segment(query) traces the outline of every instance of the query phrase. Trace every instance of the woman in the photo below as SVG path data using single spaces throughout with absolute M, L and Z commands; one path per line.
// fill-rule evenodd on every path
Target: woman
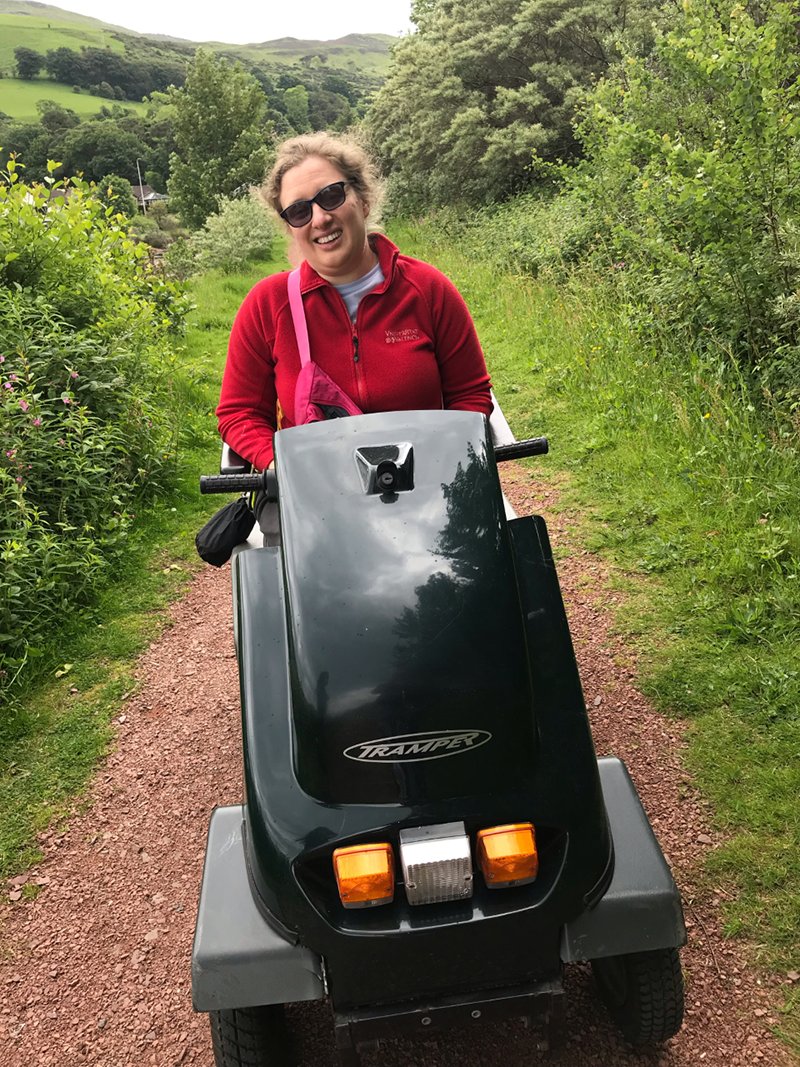
M 377 183 L 367 156 L 359 147 L 324 133 L 300 136 L 283 144 L 267 183 L 266 198 L 287 224 L 302 260 L 300 280 L 312 359 L 364 412 L 450 408 L 491 413 L 490 381 L 472 319 L 457 289 L 435 268 L 405 256 L 383 234 L 367 232 L 367 220 L 376 202 Z M 273 463 L 272 437 L 276 429 L 295 425 L 294 395 L 301 364 L 288 297 L 286 272 L 262 279 L 246 297 L 234 322 L 217 414 L 221 436 L 233 449 L 261 470 Z

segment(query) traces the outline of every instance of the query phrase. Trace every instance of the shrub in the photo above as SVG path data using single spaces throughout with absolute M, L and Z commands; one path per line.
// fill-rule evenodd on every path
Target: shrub
M 797 49 L 796 4 L 769 0 L 758 13 L 712 0 L 700 4 L 686 0 L 681 24 L 660 39 L 654 63 L 629 57 L 616 74 L 601 81 L 585 102 L 577 130 L 588 159 L 566 177 L 570 197 L 607 223 L 609 259 L 637 265 L 627 272 L 629 288 L 666 322 L 690 326 L 696 337 L 711 337 L 762 370 L 784 392 L 800 390 L 800 318 L 797 314 L 800 262 L 796 223 L 800 169 L 797 139 L 800 128 L 800 56 Z
M 186 239 L 179 237 L 169 246 L 162 260 L 162 266 L 167 276 L 183 283 L 196 272 L 197 267 L 195 255 Z
M 144 240 L 150 247 L 158 249 L 164 249 L 168 247 L 170 239 L 167 233 L 157 229 L 145 235 Z
M 108 174 L 97 184 L 97 195 L 105 207 L 111 207 L 113 211 L 133 219 L 138 215 L 138 207 L 136 199 L 133 194 L 130 182 L 116 174 Z
M 0 187 L 0 555 L 4 573 L 0 588 L 0 700 L 11 683 L 25 677 L 53 631 L 87 601 L 122 550 L 136 507 L 170 485 L 176 428 L 164 376 L 169 333 L 182 327 L 188 300 L 176 283 L 153 276 L 147 268 L 145 249 L 136 246 L 111 209 L 103 207 L 91 188 L 83 182 L 68 183 L 69 199 L 49 200 L 47 187 L 23 184 L 12 161 Z
M 208 217 L 202 229 L 195 238 L 195 242 L 200 251 L 200 263 L 206 269 L 219 268 L 228 274 L 241 269 L 249 258 L 256 256 L 268 256 L 274 240 L 274 227 L 265 207 L 251 195 L 239 200 L 220 199 L 218 212 Z
M 168 232 L 174 232 L 178 227 L 178 223 L 176 218 L 169 214 L 167 204 L 163 201 L 154 201 L 148 208 L 147 214 L 149 219 L 153 221 L 159 229 Z

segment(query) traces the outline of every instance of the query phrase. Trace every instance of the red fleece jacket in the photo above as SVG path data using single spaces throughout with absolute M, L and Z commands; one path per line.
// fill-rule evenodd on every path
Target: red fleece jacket
M 491 413 L 490 381 L 475 329 L 466 305 L 454 285 L 434 267 L 400 254 L 396 246 L 381 234 L 371 234 L 370 240 L 379 257 L 385 281 L 361 299 L 354 324 L 338 291 L 304 262 L 301 268 L 301 284 L 312 358 L 365 412 L 450 408 Z M 272 438 L 277 426 L 276 405 L 280 404 L 280 427 L 295 425 L 293 405 L 300 360 L 288 298 L 287 273 L 280 273 L 261 280 L 245 298 L 233 325 L 217 414 L 221 435 L 231 448 L 263 470 L 273 459 Z

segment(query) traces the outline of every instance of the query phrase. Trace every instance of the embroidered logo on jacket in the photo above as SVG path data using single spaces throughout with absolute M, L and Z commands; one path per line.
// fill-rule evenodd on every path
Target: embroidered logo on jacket
M 411 328 L 398 331 L 385 330 L 385 340 L 387 344 L 392 344 L 400 342 L 408 342 L 420 340 L 421 336 L 419 329 Z

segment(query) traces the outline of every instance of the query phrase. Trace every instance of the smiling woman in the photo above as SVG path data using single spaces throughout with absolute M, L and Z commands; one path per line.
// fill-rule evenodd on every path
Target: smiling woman
M 342 179 L 342 173 L 334 163 L 318 156 L 309 156 L 301 163 L 288 170 L 283 177 L 277 198 L 283 209 L 278 213 L 292 228 L 297 250 L 308 263 L 326 280 L 335 285 L 343 285 L 361 278 L 378 265 L 378 257 L 367 241 L 366 221 L 370 211 L 370 200 L 358 192 L 356 184 Z
M 489 377 L 472 319 L 456 287 L 434 267 L 405 256 L 383 234 L 368 231 L 368 220 L 377 214 L 381 188 L 371 163 L 359 145 L 324 133 L 296 137 L 282 145 L 266 186 L 264 197 L 288 226 L 300 266 L 296 276 L 314 364 L 360 413 L 449 408 L 492 414 Z M 245 299 L 233 326 L 218 413 L 220 432 L 229 445 L 260 469 L 272 465 L 274 432 L 310 420 L 307 404 L 300 406 L 301 357 L 289 295 L 291 274 L 281 273 L 262 280 Z M 337 406 L 332 418 L 349 412 Z M 270 536 L 265 513 L 262 529 Z

